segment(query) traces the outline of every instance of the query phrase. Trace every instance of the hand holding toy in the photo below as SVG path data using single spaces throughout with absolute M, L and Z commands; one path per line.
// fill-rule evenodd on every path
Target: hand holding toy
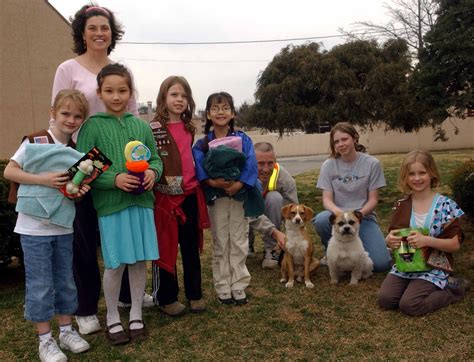
M 94 169 L 92 160 L 88 159 L 83 161 L 79 164 L 77 172 L 74 176 L 72 180 L 68 182 L 66 186 L 66 190 L 69 194 L 73 195 L 78 193 L 79 191 L 79 187 L 86 176 L 90 175 Z
M 140 184 L 137 188 L 130 192 L 134 194 L 142 194 L 145 190 L 143 183 L 144 182 L 145 172 L 148 169 L 149 165 L 147 161 L 151 158 L 151 153 L 149 149 L 142 142 L 138 141 L 130 141 L 125 147 L 125 151 L 124 151 L 126 162 L 126 167 L 128 171 L 128 174 L 138 177 L 140 180 Z

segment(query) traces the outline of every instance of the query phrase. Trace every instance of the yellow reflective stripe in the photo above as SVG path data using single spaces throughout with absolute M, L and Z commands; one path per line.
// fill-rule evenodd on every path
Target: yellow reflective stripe
M 278 163 L 275 163 L 273 171 L 268 183 L 268 191 L 275 191 L 277 188 L 277 182 L 279 174 L 280 168 Z

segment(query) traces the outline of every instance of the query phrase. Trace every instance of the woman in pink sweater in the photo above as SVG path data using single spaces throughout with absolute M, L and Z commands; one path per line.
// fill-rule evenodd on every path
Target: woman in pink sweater
M 93 5 L 84 5 L 75 15 L 71 24 L 74 44 L 73 49 L 77 57 L 67 60 L 58 66 L 53 85 L 52 100 L 61 89 L 75 89 L 81 91 L 85 96 L 89 104 L 90 115 L 105 111 L 105 107 L 102 101 L 97 95 L 97 75 L 103 67 L 113 62 L 109 57 L 115 46 L 117 41 L 121 39 L 124 32 L 111 11 L 105 8 Z M 98 318 L 96 317 L 101 286 L 100 275 L 97 259 L 98 231 L 97 216 L 89 194 L 81 202 L 76 204 L 76 216 L 74 224 L 74 276 L 78 293 L 78 308 L 75 314 L 80 333 L 87 334 L 96 332 L 101 329 Z M 133 96 L 128 103 L 128 111 L 138 116 L 135 98 Z M 77 132 L 73 137 L 74 142 L 77 138 Z M 129 294 L 128 283 L 122 283 L 127 285 L 127 294 Z

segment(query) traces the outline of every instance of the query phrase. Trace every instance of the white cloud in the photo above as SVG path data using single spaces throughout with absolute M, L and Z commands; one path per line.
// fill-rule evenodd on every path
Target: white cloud
M 125 0 L 103 0 L 98 3 L 112 10 L 125 28 L 124 41 L 143 42 L 189 42 L 230 41 L 293 38 L 339 34 L 337 30 L 357 21 L 370 20 L 384 23 L 387 19 L 382 1 L 377 0 L 343 0 L 329 1 L 307 0 L 276 0 L 272 1 L 246 0 L 233 1 L 185 0 L 175 2 L 150 0 L 135 1 Z M 233 95 L 236 105 L 253 100 L 258 74 L 287 43 L 269 43 L 221 45 L 138 45 L 118 44 L 111 58 L 124 62 L 133 70 L 140 102 L 155 101 L 160 84 L 168 75 L 182 75 L 188 80 L 192 88 L 198 109 L 203 108 L 208 95 L 215 91 L 224 90 Z M 48 0 L 66 18 L 73 15 L 86 1 L 83 0 Z M 323 42 L 326 49 L 344 41 L 343 37 L 315 41 Z M 242 62 L 238 61 L 260 61 L 256 62 Z

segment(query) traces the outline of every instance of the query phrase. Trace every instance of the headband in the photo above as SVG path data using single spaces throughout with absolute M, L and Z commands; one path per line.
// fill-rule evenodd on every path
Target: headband
M 108 17 L 110 17 L 110 13 L 104 8 L 97 6 L 90 6 L 92 7 L 88 7 L 85 11 L 85 15 L 86 14 L 91 11 L 96 11 L 104 13 Z

